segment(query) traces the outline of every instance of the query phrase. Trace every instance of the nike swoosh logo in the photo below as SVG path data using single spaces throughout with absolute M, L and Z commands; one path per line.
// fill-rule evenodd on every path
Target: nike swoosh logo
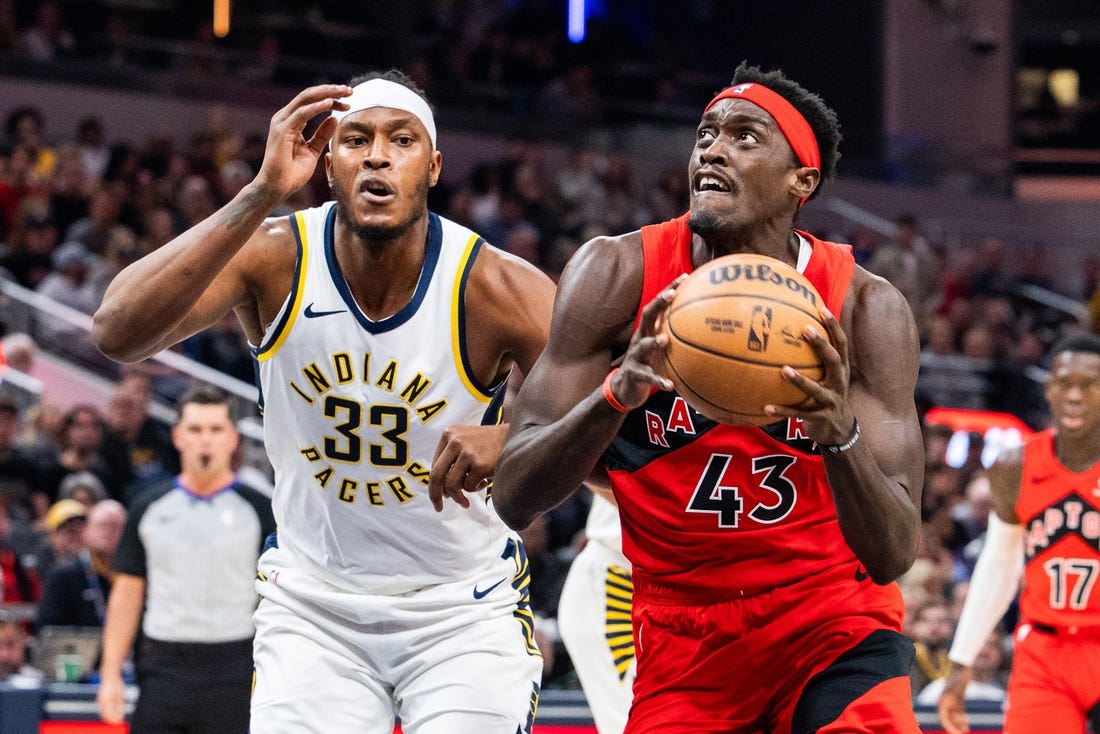
M 858 566 L 856 571 L 854 577 L 857 582 L 861 582 L 866 580 L 870 578 L 870 574 L 863 569 L 862 565 Z
M 475 586 L 473 590 L 473 599 L 481 599 L 491 592 L 498 586 L 504 582 L 506 578 L 501 579 L 484 590 L 480 590 Z
M 304 316 L 307 318 L 316 318 L 341 313 L 345 313 L 347 309 L 323 311 L 313 311 L 313 303 L 309 303 L 304 310 Z

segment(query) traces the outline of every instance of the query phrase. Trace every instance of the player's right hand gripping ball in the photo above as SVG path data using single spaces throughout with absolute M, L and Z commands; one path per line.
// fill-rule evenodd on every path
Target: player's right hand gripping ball
M 827 338 L 819 313 L 825 302 L 811 283 L 795 269 L 779 260 L 761 255 L 741 254 L 722 256 L 703 265 L 681 283 L 660 327 L 668 335 L 667 372 L 677 391 L 694 409 L 712 420 L 733 425 L 762 425 L 776 420 L 762 411 L 766 404 L 797 405 L 808 397 L 781 376 L 780 369 L 787 364 L 811 379 L 819 381 L 824 371 L 820 360 L 801 332 L 808 323 Z

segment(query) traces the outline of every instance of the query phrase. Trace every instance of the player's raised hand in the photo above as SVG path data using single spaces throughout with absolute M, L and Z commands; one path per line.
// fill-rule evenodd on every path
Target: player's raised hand
M 256 178 L 257 182 L 273 191 L 289 196 L 306 184 L 314 173 L 318 160 L 336 129 L 337 121 L 327 116 L 308 139 L 303 135 L 307 125 L 316 115 L 334 110 L 346 110 L 348 105 L 340 100 L 353 92 L 347 85 L 328 84 L 311 87 L 302 91 L 287 105 L 271 118 L 263 163 Z
M 465 508 L 471 505 L 466 493 L 483 490 L 495 472 L 497 461 L 502 450 L 507 430 L 507 424 L 489 426 L 473 425 L 453 425 L 446 428 L 440 439 L 432 464 L 429 481 L 429 496 L 436 511 L 442 511 L 447 496 Z
M 668 337 L 660 331 L 659 324 L 675 295 L 676 289 L 687 276 L 682 274 L 644 307 L 638 325 L 631 338 L 630 344 L 618 371 L 614 376 L 610 387 L 617 400 L 624 406 L 632 409 L 644 403 L 655 389 L 669 390 L 673 388 L 671 381 L 664 375 L 664 351 L 668 343 Z

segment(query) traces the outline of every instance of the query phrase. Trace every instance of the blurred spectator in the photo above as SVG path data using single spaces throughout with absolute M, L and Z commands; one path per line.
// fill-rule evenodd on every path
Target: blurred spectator
M 60 56 L 72 55 L 76 46 L 75 36 L 64 21 L 60 4 L 55 0 L 39 0 L 34 23 L 24 31 L 20 40 L 20 50 L 29 58 L 39 60 L 50 60 Z
M 1000 239 L 992 236 L 983 238 L 979 246 L 969 288 L 970 293 L 978 297 L 993 297 L 1002 296 L 1008 293 L 1011 279 L 1006 266 L 1006 244 Z
M 5 513 L 10 510 L 26 517 L 33 516 L 33 495 L 41 490 L 41 481 L 39 467 L 33 456 L 25 449 L 15 444 L 20 431 L 22 418 L 18 404 L 8 397 L 0 397 L 0 497 L 3 501 Z
M 0 342 L 0 349 L 9 367 L 27 375 L 34 375 L 35 369 L 35 361 L 38 351 L 37 344 L 29 335 L 21 332 L 6 334 Z
M 852 246 L 852 252 L 858 265 L 869 269 L 875 254 L 879 247 L 879 236 L 877 232 L 869 227 L 864 226 L 856 229 L 846 241 Z
M 245 382 L 251 383 L 255 380 L 254 361 L 238 321 L 234 313 L 230 311 L 216 324 L 184 341 L 182 347 L 184 354 L 199 362 Z
M 41 596 L 41 587 L 40 578 L 35 568 L 28 564 L 24 558 L 17 554 L 10 544 L 12 529 L 12 525 L 6 502 L 0 497 L 0 611 L 6 607 L 21 620 L 28 621 L 33 618 L 33 606 Z
M 50 183 L 49 201 L 48 208 L 52 215 L 58 232 L 67 232 L 73 224 L 87 216 L 90 192 L 98 183 L 98 179 L 91 179 L 85 171 L 80 151 L 72 144 L 59 148 L 57 166 Z
M 965 690 L 965 701 L 1004 701 L 1006 697 L 1006 685 L 1009 657 L 1003 637 L 999 631 L 994 631 L 979 651 L 971 669 L 972 676 Z M 933 680 L 916 695 L 915 702 L 920 705 L 936 706 L 943 691 L 946 678 L 941 677 Z
M 945 677 L 951 664 L 947 656 L 954 632 L 954 625 L 949 604 L 943 598 L 932 598 L 917 609 L 910 629 L 915 649 L 915 658 L 910 674 L 912 691 L 922 691 L 931 681 Z
M 44 277 L 35 290 L 42 295 L 90 316 L 99 305 L 102 295 L 100 285 L 92 274 L 103 265 L 100 260 L 89 252 L 85 246 L 78 242 L 67 242 L 56 249 L 52 258 L 55 270 Z M 85 329 L 54 314 L 43 314 L 39 323 L 39 338 L 42 345 L 72 357 L 78 358 L 88 365 L 108 365 L 106 358 L 96 349 Z
M 107 599 L 109 595 L 113 576 L 111 565 L 128 515 L 122 504 L 107 498 L 93 506 L 89 512 L 84 532 L 85 548 L 74 558 L 57 564 L 46 577 L 42 597 L 39 603 L 37 622 L 39 628 L 51 625 L 101 627 L 105 620 Z
M 66 412 L 62 421 L 60 450 L 54 455 L 47 458 L 45 466 L 44 488 L 51 500 L 57 497 L 61 482 L 71 472 L 90 471 L 101 479 L 110 497 L 122 500 L 124 488 L 132 478 L 132 472 L 127 455 L 119 453 L 104 443 L 104 420 L 97 409 L 89 405 L 77 405 Z
M 681 166 L 673 166 L 663 170 L 658 179 L 657 185 L 649 194 L 648 205 L 653 217 L 652 221 L 665 221 L 680 216 L 687 210 L 689 194 L 689 181 Z
M 19 152 L 26 156 L 25 162 L 28 167 L 24 174 L 19 168 L 19 163 L 13 159 L 12 163 L 16 166 L 16 176 L 26 175 L 27 179 L 20 183 L 33 189 L 37 193 L 41 185 L 49 180 L 53 173 L 57 158 L 56 151 L 46 143 L 45 134 L 46 120 L 39 108 L 32 106 L 24 106 L 15 109 L 7 116 L 5 128 L 6 144 L 14 153 Z
M 870 262 L 869 269 L 895 286 L 906 298 L 919 326 L 925 323 L 926 318 L 937 308 L 941 296 L 940 285 L 940 263 L 927 241 L 920 233 L 916 218 L 908 213 L 897 217 L 895 236 L 876 250 Z
M 57 243 L 57 230 L 53 219 L 49 214 L 33 213 L 24 217 L 21 230 L 9 239 L 8 245 L 0 256 L 0 266 L 18 283 L 24 287 L 34 289 L 50 274 L 53 267 L 52 256 Z
M 71 473 L 62 480 L 59 490 L 59 500 L 70 499 L 80 502 L 89 510 L 95 505 L 107 498 L 107 493 L 100 479 L 93 473 L 85 471 Z
M 0 609 L 0 683 L 17 688 L 36 688 L 43 684 L 45 677 L 41 671 L 27 664 L 28 636 L 21 621 L 8 610 Z
M 130 497 L 141 490 L 178 473 L 179 469 L 178 453 L 173 445 L 170 428 L 148 415 L 148 408 L 153 397 L 149 377 L 139 373 L 131 373 L 123 378 L 116 386 L 109 401 L 104 441 L 114 451 L 128 454 L 134 485 L 125 489 L 125 497 Z
M 106 142 L 105 130 L 101 121 L 97 116 L 89 116 L 80 120 L 77 126 L 76 139 L 76 145 L 78 149 L 83 170 L 87 177 L 93 181 L 101 180 L 105 175 L 110 158 L 110 149 Z
M 96 255 L 101 255 L 106 251 L 111 238 L 113 228 L 120 223 L 119 218 L 122 212 L 122 204 L 117 193 L 109 188 L 100 186 L 94 189 L 89 200 L 87 216 L 73 223 L 66 231 L 64 237 L 65 241 L 81 243 L 87 250 Z
M 46 579 L 54 568 L 75 558 L 87 548 L 84 533 L 86 527 L 88 508 L 83 504 L 73 499 L 64 499 L 56 502 L 49 507 L 41 523 L 45 533 L 36 552 L 36 568 L 40 579 Z
M 975 472 L 965 487 L 963 500 L 955 505 L 952 511 L 953 516 L 965 534 L 968 542 L 976 539 L 985 533 L 989 514 L 993 507 L 990 480 L 985 470 Z

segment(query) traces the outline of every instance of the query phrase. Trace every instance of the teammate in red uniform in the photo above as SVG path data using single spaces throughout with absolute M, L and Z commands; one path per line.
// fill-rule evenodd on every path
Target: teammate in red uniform
M 1100 731 L 1100 592 L 1096 587 L 1100 563 L 1100 337 L 1085 334 L 1066 337 L 1053 348 L 1052 374 L 1044 390 L 1053 416 L 1052 428 L 1033 436 L 1023 447 L 1004 452 L 990 471 L 994 505 L 985 542 L 975 569 L 949 656 L 953 663 L 939 705 L 940 720 L 949 734 L 969 731 L 963 695 L 977 651 L 1009 607 L 1022 574 L 1024 584 L 1020 599 L 1021 620 L 1015 632 L 1015 651 L 1004 721 L 1004 733 L 1053 732 L 1060 734 L 1082 734 L 1090 722 L 1094 731 Z
M 826 242 L 791 228 L 800 206 L 835 169 L 840 136 L 835 115 L 820 99 L 783 75 L 743 65 L 702 115 L 689 167 L 692 200 L 688 216 L 617 237 L 600 237 L 586 244 L 561 277 L 549 344 L 521 390 L 494 488 L 494 504 L 505 521 L 518 529 L 568 496 L 600 461 L 607 467 L 621 515 L 625 553 L 634 567 L 634 627 L 638 667 L 627 733 L 776 732 L 918 732 L 907 678 L 913 647 L 900 633 L 902 602 L 894 580 L 910 566 L 916 552 L 923 467 L 920 430 L 913 394 L 918 367 L 918 337 L 910 310 L 897 289 L 855 265 L 849 247 Z M 689 408 L 662 372 L 665 338 L 654 329 L 683 273 L 728 253 L 759 253 L 798 267 L 823 294 L 829 342 L 812 329 L 803 333 L 827 366 L 821 381 L 811 381 L 787 366 L 783 374 L 808 395 L 799 408 L 768 407 L 776 422 L 763 428 L 718 425 Z

